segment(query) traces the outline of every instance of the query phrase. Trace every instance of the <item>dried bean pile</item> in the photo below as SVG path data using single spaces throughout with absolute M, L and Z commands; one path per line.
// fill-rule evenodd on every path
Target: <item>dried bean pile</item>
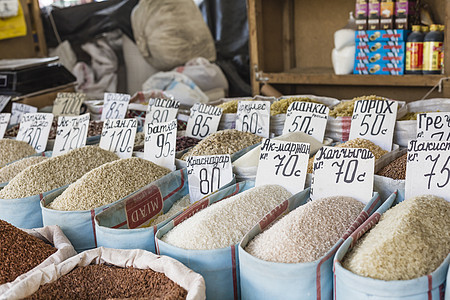
M 18 160 L 36 153 L 35 149 L 27 143 L 23 141 L 14 140 L 10 139 L 0 139 L 0 168 L 8 163 Z
M 77 267 L 69 273 L 63 276 L 56 281 L 42 286 L 31 296 L 25 299 L 107 299 L 113 298 L 156 299 L 185 299 L 187 295 L 187 291 L 185 290 L 162 273 L 156 272 L 150 269 L 124 268 L 102 265 L 91 265 L 84 267 Z
M 43 241 L 33 236 L 28 234 L 5 221 L 0 220 L 0 285 L 14 280 L 19 276 L 29 271 L 44 261 L 44 260 L 57 251 L 57 249 L 47 244 Z
M 381 169 L 377 174 L 378 175 L 398 180 L 405 180 L 406 176 L 406 172 L 407 154 L 404 154 L 393 161 Z

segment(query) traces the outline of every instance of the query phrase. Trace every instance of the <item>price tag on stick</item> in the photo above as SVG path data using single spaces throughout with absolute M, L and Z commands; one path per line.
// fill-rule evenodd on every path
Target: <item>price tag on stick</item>
M 284 187 L 293 194 L 295 194 L 303 190 L 304 188 L 310 151 L 310 144 L 306 143 L 289 142 L 269 139 L 263 139 L 261 146 L 261 153 L 256 178 L 255 186 L 259 186 L 269 184 L 277 184 Z
M 55 116 L 66 115 L 80 115 L 80 109 L 82 104 L 86 98 L 86 94 L 82 93 L 58 93 L 56 98 L 53 104 L 53 108 L 52 112 Z
M 144 158 L 157 164 L 173 170 L 175 170 L 176 135 L 177 135 L 177 122 L 175 119 L 169 122 L 150 124 L 146 122 L 145 129 Z
M 10 113 L 1 113 L 0 116 L 0 139 L 3 138 L 6 131 L 7 127 L 8 126 L 11 115 Z
M 236 124 L 236 129 L 245 132 L 250 132 L 266 138 L 270 137 L 269 136 L 270 130 L 270 101 L 239 101 L 238 106 Z
M 450 141 L 423 141 L 411 140 L 408 145 L 406 173 L 405 192 L 406 199 L 417 196 L 430 194 L 441 197 L 450 202 Z
M 13 101 L 12 106 L 10 124 L 13 125 L 20 123 L 23 115 L 26 113 L 37 113 L 38 109 L 36 107 L 20 103 L 14 102 Z
M 10 100 L 12 96 L 0 95 L 0 112 L 3 111 L 3 110 L 6 106 Z
M 374 170 L 374 165 L 375 161 L 374 156 L 368 149 L 362 148 L 337 148 L 324 146 L 316 153 L 313 168 L 313 174 L 311 184 L 311 197 L 313 200 L 336 195 L 352 197 L 362 202 L 367 204 L 372 197 L 373 190 Z
M 110 93 L 105 93 L 104 96 L 104 107 L 103 105 L 101 120 L 114 119 L 121 119 L 125 118 L 128 107 L 128 104 L 130 100 L 130 95 L 126 94 Z
M 79 116 L 62 116 L 58 117 L 58 121 L 55 141 L 54 144 L 52 156 L 54 157 L 68 152 L 73 149 L 80 148 L 85 146 L 89 127 L 90 114 L 89 113 Z
M 22 116 L 19 129 L 16 139 L 19 140 L 24 141 L 31 145 L 37 152 L 44 152 L 45 150 L 53 120 L 53 114 L 49 113 L 27 113 Z
M 199 103 L 195 103 L 191 109 L 190 116 L 187 123 L 186 131 L 186 135 L 194 138 L 203 139 L 209 135 L 216 132 L 222 115 L 223 109 L 218 107 Z
M 190 156 L 187 160 L 187 170 L 189 186 L 190 202 L 193 203 L 206 196 L 216 191 L 225 185 L 232 181 L 233 177 L 231 161 L 230 155 L 213 155 L 209 156 Z
M 417 140 L 425 140 L 432 141 L 430 140 L 439 141 L 450 141 L 450 112 L 435 112 L 433 113 L 427 113 L 419 114 L 417 118 Z
M 180 102 L 173 99 L 155 98 L 151 98 L 148 106 L 145 119 L 145 123 L 148 124 L 165 123 L 177 118 L 178 111 L 180 104 Z
M 292 132 L 301 131 L 313 137 L 317 140 L 322 143 L 324 138 L 329 112 L 329 108 L 322 104 L 307 102 L 298 102 L 298 101 L 290 104 L 287 110 L 285 124 L 284 123 L 283 135 Z
M 137 119 L 107 119 L 103 125 L 102 133 L 100 141 L 100 148 L 111 151 L 115 153 L 121 158 L 130 158 L 132 155 L 137 127 Z
M 349 139 L 363 138 L 371 141 L 385 150 L 391 151 L 392 147 L 393 136 L 397 113 L 398 106 L 398 102 L 391 100 L 358 100 L 355 104 L 351 124 Z

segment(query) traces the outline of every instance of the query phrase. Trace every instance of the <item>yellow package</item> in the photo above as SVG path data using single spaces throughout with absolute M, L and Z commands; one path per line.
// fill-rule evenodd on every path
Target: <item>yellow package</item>
M 5 39 L 23 36 L 27 35 L 27 28 L 23 11 L 20 1 L 17 16 L 6 18 L 0 18 L 0 40 Z

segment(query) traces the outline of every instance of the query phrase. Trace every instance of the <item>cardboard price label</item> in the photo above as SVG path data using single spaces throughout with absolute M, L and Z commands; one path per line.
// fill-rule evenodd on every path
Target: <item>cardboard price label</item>
M 203 139 L 209 135 L 216 132 L 222 115 L 223 109 L 221 108 L 205 104 L 195 103 L 191 109 L 190 116 L 187 123 L 186 132 L 186 136 Z
M 177 117 L 178 111 L 181 102 L 171 99 L 151 98 L 147 110 L 145 120 L 145 124 L 152 124 L 169 122 Z
M 100 148 L 111 151 L 115 153 L 121 158 L 130 158 L 132 155 L 137 127 L 137 119 L 107 119 L 103 125 L 102 133 L 100 141 Z
M 6 106 L 10 100 L 12 96 L 0 95 L 0 112 L 3 111 L 3 110 Z
M 58 117 L 58 121 L 56 135 L 52 155 L 53 157 L 69 152 L 70 150 L 80 148 L 85 146 L 89 127 L 90 114 L 88 113 L 83 115 L 70 117 L 71 116 L 62 116 Z
M 86 94 L 82 93 L 58 93 L 53 105 L 52 113 L 56 116 L 65 115 L 65 116 L 70 115 L 80 115 L 80 109 L 82 104 L 86 98 Z
M 230 155 L 212 155 L 210 156 L 192 156 L 187 158 L 187 169 L 189 188 L 190 202 L 193 203 L 206 196 L 216 191 L 230 182 L 233 178 L 231 159 Z
M 385 150 L 391 151 L 398 106 L 398 102 L 391 100 L 358 100 L 355 104 L 351 124 L 349 139 L 363 138 L 371 141 Z
M 419 114 L 417 120 L 417 140 L 425 140 L 432 141 L 430 140 L 439 141 L 450 141 L 450 112 L 435 112 L 433 113 L 427 113 Z
M 114 119 L 124 119 L 128 108 L 128 104 L 130 100 L 130 95 L 126 94 L 110 93 L 105 93 L 104 96 L 104 107 L 103 105 L 101 120 Z
M 255 186 L 259 186 L 269 184 L 277 184 L 282 186 L 293 194 L 295 194 L 303 190 L 304 188 L 310 151 L 310 144 L 306 143 L 289 142 L 269 139 L 265 139 L 262 141 L 260 158 L 256 177 Z
M 145 127 L 144 158 L 157 164 L 175 171 L 175 158 L 176 146 L 177 126 L 177 122 L 175 119 L 169 122 L 152 124 L 147 123 Z
M 353 197 L 363 203 L 367 204 L 372 197 L 375 159 L 373 154 L 368 149 L 360 148 L 345 148 L 322 147 L 315 155 L 311 185 L 311 197 L 313 200 L 336 195 Z
M 423 141 L 411 140 L 408 145 L 406 173 L 405 192 L 406 199 L 417 196 L 429 194 L 441 197 L 450 202 L 450 141 Z
M 43 152 L 45 151 L 48 138 L 53 120 L 53 114 L 49 113 L 27 113 L 22 116 L 19 129 L 16 139 L 19 140 L 24 141 L 31 145 L 37 152 Z
M 36 107 L 20 103 L 13 102 L 12 105 L 11 115 L 10 124 L 13 125 L 20 123 L 23 115 L 27 113 L 37 113 L 38 109 Z
M 239 101 L 238 106 L 236 124 L 236 129 L 245 132 L 250 132 L 257 135 L 267 138 L 269 137 L 270 126 L 270 101 Z
M 9 113 L 1 113 L 0 116 L 0 139 L 3 138 L 10 120 L 11 114 Z
M 283 135 L 292 132 L 301 131 L 313 137 L 317 140 L 322 143 L 324 138 L 329 112 L 329 108 L 322 104 L 307 102 L 294 102 L 289 105 L 286 115 L 286 118 L 283 130 Z

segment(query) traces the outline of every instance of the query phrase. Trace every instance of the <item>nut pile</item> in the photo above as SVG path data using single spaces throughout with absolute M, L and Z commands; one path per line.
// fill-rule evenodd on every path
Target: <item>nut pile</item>
M 404 154 L 391 162 L 380 170 L 377 174 L 378 175 L 398 180 L 405 180 L 406 176 L 406 174 L 407 154 Z
M 5 166 L 4 167 L 0 169 L 0 182 L 8 182 L 23 170 L 30 166 L 38 163 L 43 161 L 44 160 L 48 158 L 44 156 L 30 156 L 32 157 L 27 157 L 10 164 Z
M 83 267 L 77 267 L 67 274 L 59 278 L 57 281 L 43 285 L 31 296 L 24 299 L 92 299 L 93 297 L 99 299 L 107 299 L 116 298 L 123 299 L 127 298 L 140 299 L 185 299 L 187 295 L 187 291 L 160 272 L 156 272 L 150 269 L 123 268 L 101 264 L 102 265 L 90 265 Z
M 363 96 L 357 97 L 349 101 L 343 101 L 338 104 L 331 109 L 329 115 L 331 117 L 337 118 L 336 117 L 352 116 L 354 108 L 355 102 L 358 100 L 386 100 L 387 98 L 382 97 L 374 95 L 369 95 L 371 96 Z
M 0 167 L 1 167 L 8 163 L 18 160 L 36 153 L 35 149 L 27 143 L 23 141 L 14 140 L 10 139 L 0 139 Z
M 109 162 L 119 159 L 117 155 L 109 151 L 100 148 L 96 146 L 86 146 L 81 148 L 75 149 L 65 154 L 55 157 L 49 158 L 37 164 L 31 166 L 22 171 L 9 182 L 0 192 L 0 199 L 11 199 L 22 198 L 40 194 L 58 188 L 76 181 L 78 179 L 91 170 Z
M 201 141 L 194 147 L 184 154 L 180 159 L 185 160 L 190 156 L 216 155 L 223 154 L 232 154 L 240 150 L 255 144 L 261 142 L 262 137 L 256 135 L 249 132 L 243 132 L 238 130 L 232 129 L 225 129 L 227 130 L 219 131 L 208 136 L 208 137 Z
M 0 220 L 0 285 L 9 282 L 13 281 L 19 276 L 29 271 L 41 263 L 58 250 L 40 239 L 28 234 L 5 221 Z
M 161 177 L 169 173 L 169 169 L 157 165 L 147 160 L 135 157 L 126 159 L 122 159 L 107 163 L 89 172 L 68 187 L 64 192 L 48 205 L 48 208 L 57 210 L 70 211 L 90 210 L 101 206 L 115 202 Z
M 289 97 L 291 98 L 287 98 L 281 99 L 273 103 L 272 104 L 270 110 L 272 116 L 280 114 L 284 114 L 286 113 L 289 106 L 291 104 L 294 102 L 309 102 L 322 104 L 324 104 L 320 102 L 307 97 Z

